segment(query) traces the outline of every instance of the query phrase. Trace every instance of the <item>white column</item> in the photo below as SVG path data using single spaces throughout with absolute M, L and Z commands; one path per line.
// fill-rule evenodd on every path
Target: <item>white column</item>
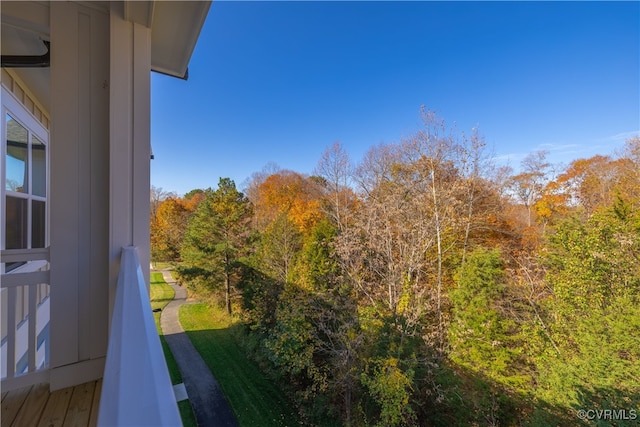
M 149 220 L 150 202 L 149 196 L 150 180 L 150 82 L 151 60 L 151 30 L 141 25 L 124 20 L 122 4 L 112 4 L 110 23 L 110 110 L 109 136 L 110 152 L 109 156 L 110 182 L 109 196 L 110 200 L 109 276 L 110 288 L 110 313 L 112 313 L 121 252 L 123 247 L 134 246 L 138 248 L 141 265 L 148 266 L 150 262 Z M 144 277 L 147 287 L 149 286 L 149 270 L 144 268 Z

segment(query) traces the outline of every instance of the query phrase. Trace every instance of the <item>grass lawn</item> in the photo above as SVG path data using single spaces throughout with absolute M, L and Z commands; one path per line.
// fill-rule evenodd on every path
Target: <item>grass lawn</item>
M 175 268 L 176 263 L 172 262 L 156 261 L 158 262 L 152 262 L 152 265 L 153 269 L 159 270 L 166 269 L 171 269 Z
M 181 307 L 179 314 L 180 321 L 187 334 L 219 383 L 236 416 L 240 427 L 251 426 L 293 426 L 299 424 L 292 405 L 278 387 L 265 378 L 257 366 L 247 358 L 244 351 L 237 341 L 234 329 L 234 322 L 223 310 L 202 304 L 188 304 Z
M 174 297 L 174 291 L 163 279 L 162 273 L 152 272 L 150 278 L 150 299 L 152 310 L 157 309 L 163 309 Z M 179 369 L 171 351 L 162 334 L 160 324 L 160 312 L 154 312 L 153 314 L 161 342 L 171 379 L 173 385 L 183 383 Z M 197 426 L 195 416 L 188 400 L 184 400 L 178 403 L 183 425 L 186 427 Z

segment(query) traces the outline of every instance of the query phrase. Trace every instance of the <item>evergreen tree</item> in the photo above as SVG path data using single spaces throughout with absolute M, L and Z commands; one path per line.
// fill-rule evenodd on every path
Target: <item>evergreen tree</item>
M 548 347 L 538 355 L 537 366 L 539 373 L 539 396 L 552 403 L 575 409 L 607 409 L 636 408 L 640 403 L 640 383 L 636 373 L 640 371 L 640 352 L 637 347 L 640 340 L 640 307 L 638 299 L 640 287 L 640 213 L 620 199 L 611 206 L 599 210 L 587 220 L 572 218 L 559 224 L 549 246 L 549 261 L 547 279 L 555 297 L 545 305 L 547 321 L 551 326 L 553 340 L 559 345 L 555 351 Z
M 228 178 L 221 178 L 216 191 L 209 189 L 205 191 L 205 198 L 199 205 L 191 219 L 185 232 L 184 243 L 181 254 L 184 262 L 183 271 L 206 281 L 206 286 L 213 290 L 223 287 L 225 298 L 225 304 L 228 314 L 232 313 L 231 300 L 232 285 L 238 268 L 238 260 L 247 246 L 246 241 L 249 235 L 249 228 L 252 211 L 251 205 L 246 197 L 236 189 L 234 181 Z
M 461 368 L 477 379 L 474 387 L 476 394 L 469 393 L 467 399 L 471 400 L 478 417 L 504 421 L 512 417 L 513 404 L 508 397 L 510 391 L 522 391 L 527 388 L 530 378 L 526 375 L 528 371 L 520 355 L 519 331 L 515 322 L 506 316 L 501 306 L 507 298 L 508 291 L 504 264 L 499 250 L 490 250 L 479 248 L 470 253 L 465 263 L 459 268 L 455 277 L 456 287 L 449 292 L 452 309 L 452 320 L 449 330 L 449 340 L 451 348 L 449 358 L 456 366 Z

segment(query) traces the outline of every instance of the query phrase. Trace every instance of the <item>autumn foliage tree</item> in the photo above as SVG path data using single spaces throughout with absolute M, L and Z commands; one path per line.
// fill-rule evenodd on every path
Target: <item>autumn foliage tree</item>
M 296 227 L 299 232 L 309 231 L 317 222 L 321 216 L 320 209 L 320 191 L 316 183 L 310 178 L 291 171 L 281 171 L 267 177 L 259 186 L 253 201 L 257 212 L 259 210 L 262 223 L 258 225 L 258 229 L 275 219 L 282 214 L 286 214 L 288 218 Z
M 152 261 L 164 261 L 179 262 L 181 247 L 184 239 L 184 235 L 189 219 L 204 196 L 203 190 L 192 190 L 183 197 L 179 197 L 174 193 L 165 191 L 161 188 L 151 187 L 150 237 Z
M 180 261 L 180 250 L 188 221 L 193 211 L 183 198 L 171 197 L 160 202 L 157 208 L 154 219 L 151 224 L 151 244 L 155 260 L 170 261 Z
M 640 138 L 630 139 L 620 153 L 575 160 L 558 170 L 542 151 L 526 156 L 516 174 L 508 168 L 494 168 L 478 130 L 465 134 L 427 110 L 421 110 L 422 128 L 402 141 L 374 146 L 354 165 L 340 142 L 332 144 L 322 155 L 313 176 L 271 167 L 253 175 L 244 196 L 230 179 L 221 179 L 217 190 L 196 191 L 182 198 L 169 197 L 157 204 L 152 241 L 165 258 L 182 258 L 181 271 L 193 289 L 222 295 L 229 313 L 233 296 L 238 295 L 246 334 L 243 341 L 266 374 L 288 391 L 305 423 L 312 425 L 574 425 L 576 409 L 634 408 L 640 404 L 639 370 L 640 220 Z

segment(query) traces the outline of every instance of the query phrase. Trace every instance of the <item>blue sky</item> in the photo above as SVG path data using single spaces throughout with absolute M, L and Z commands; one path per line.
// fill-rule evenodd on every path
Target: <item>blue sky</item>
M 254 172 L 261 170 L 268 162 L 303 173 L 311 173 L 325 148 L 339 139 L 356 163 L 373 144 L 396 142 L 413 134 L 420 126 L 420 108 L 423 104 L 462 132 L 477 126 L 499 161 L 516 167 L 526 154 L 541 149 L 549 150 L 552 162 L 564 162 L 597 154 L 610 154 L 640 129 L 640 2 L 234 2 L 214 1 L 190 63 L 188 82 L 152 73 L 152 185 L 183 194 L 194 188 L 216 187 L 220 177 L 231 177 L 239 187 Z

